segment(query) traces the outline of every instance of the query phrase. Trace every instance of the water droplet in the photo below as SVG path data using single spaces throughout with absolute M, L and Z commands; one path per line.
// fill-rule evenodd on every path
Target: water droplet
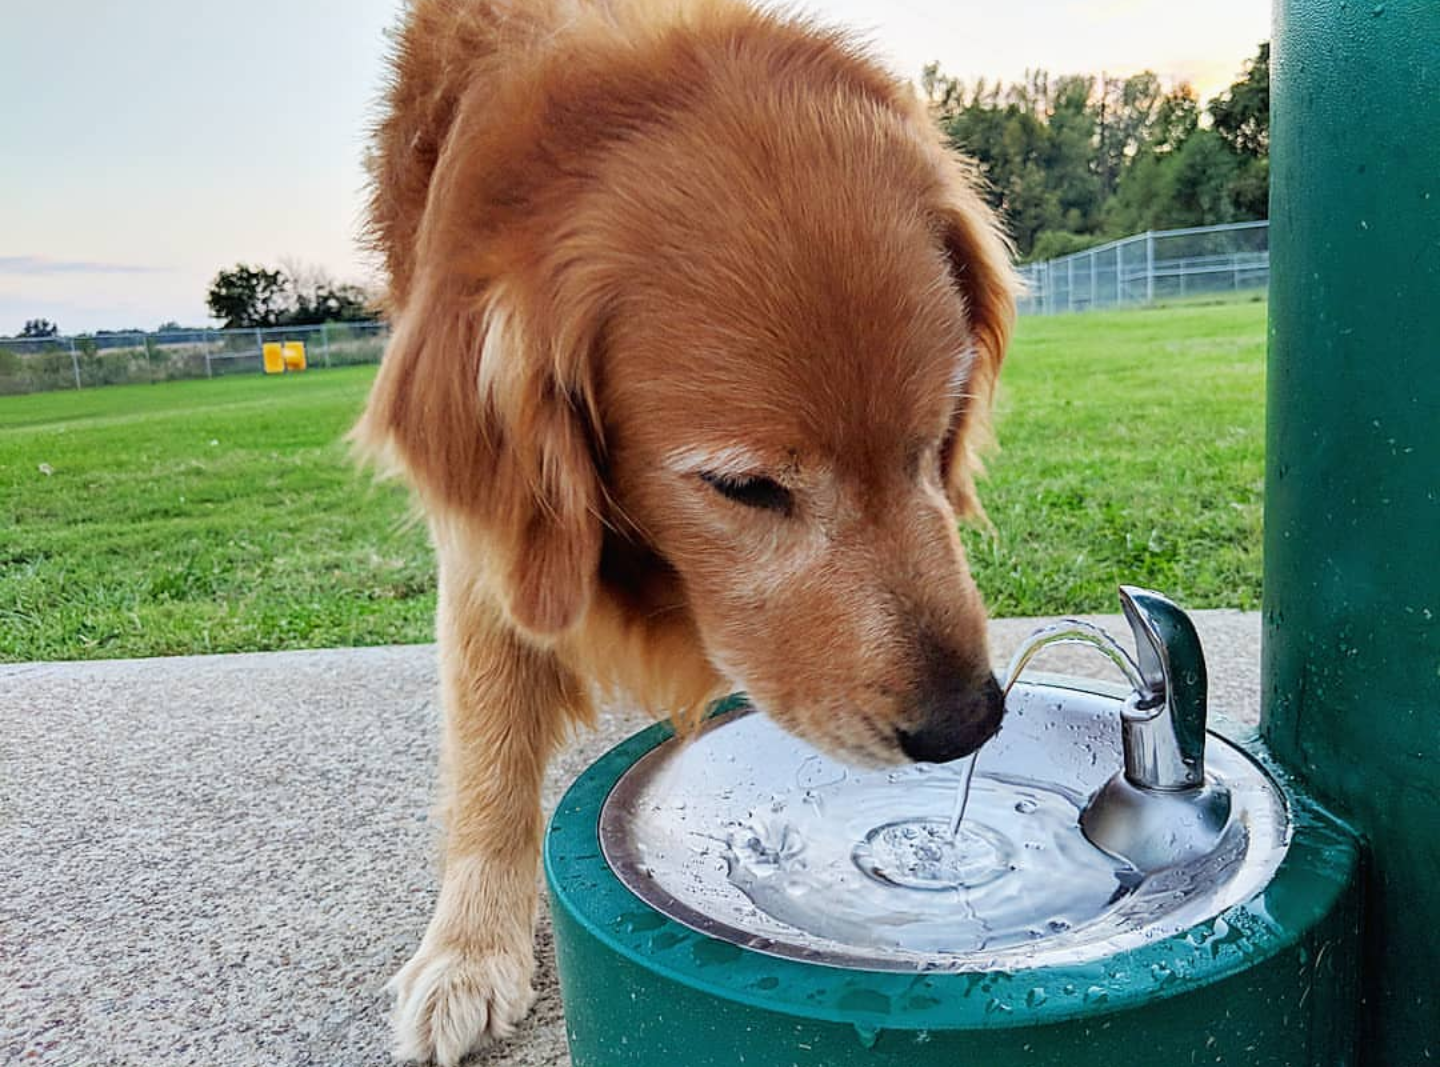
M 854 1024 L 854 1029 L 860 1044 L 867 1049 L 874 1048 L 878 1041 L 881 1032 L 880 1028 L 858 1024 Z
M 1045 1003 L 1048 997 L 1043 987 L 1034 987 L 1027 993 L 1026 1000 L 1027 1005 L 1031 1008 L 1037 1008 Z
M 668 921 L 664 915 L 653 911 L 635 912 L 622 916 L 622 924 L 625 931 L 629 933 L 647 932 L 660 929 Z
M 727 942 L 714 939 L 706 939 L 696 943 L 692 949 L 692 956 L 698 966 L 723 965 L 733 964 L 741 959 L 743 953 L 739 946 Z

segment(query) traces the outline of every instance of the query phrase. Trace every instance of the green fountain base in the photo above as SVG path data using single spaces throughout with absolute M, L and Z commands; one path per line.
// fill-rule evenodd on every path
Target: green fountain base
M 1197 927 L 1088 964 L 997 973 L 881 972 L 839 968 L 775 957 L 702 935 L 646 906 L 619 881 L 602 855 L 597 829 L 600 809 L 618 779 L 637 759 L 672 734 L 659 724 L 623 742 L 590 767 L 567 792 L 550 824 L 544 854 L 570 1048 L 575 1067 L 705 1067 L 882 1064 L 1009 1065 L 1226 1064 L 1247 1067 L 1345 1067 L 1355 1062 L 1359 903 L 1357 843 L 1347 829 L 1278 773 L 1253 733 L 1221 731 L 1268 767 L 1287 795 L 1294 831 L 1285 859 L 1262 892 Z

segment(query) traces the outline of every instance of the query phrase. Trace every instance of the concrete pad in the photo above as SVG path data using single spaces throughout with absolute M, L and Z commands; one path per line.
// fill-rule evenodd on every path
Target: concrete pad
M 0 666 L 0 1060 L 7 1063 L 180 1065 L 388 1064 L 385 982 L 419 942 L 435 895 L 433 826 L 429 823 L 439 714 L 432 646 L 120 661 Z M 1210 665 L 1213 709 L 1252 722 L 1258 714 L 1260 621 L 1257 613 L 1196 612 Z M 540 996 L 531 1018 L 513 1040 L 473 1059 L 475 1065 L 568 1065 L 548 917 L 543 914 L 538 939 Z M 645 722 L 634 714 L 608 712 L 595 732 L 576 740 L 552 769 L 545 791 L 547 809 L 590 760 Z M 1085 650 L 1055 650 L 1036 667 L 1102 677 L 1111 668 Z M 1000 620 L 991 627 L 997 665 L 1036 624 L 1036 620 Z M 1118 636 L 1125 632 L 1119 617 L 1097 617 Z

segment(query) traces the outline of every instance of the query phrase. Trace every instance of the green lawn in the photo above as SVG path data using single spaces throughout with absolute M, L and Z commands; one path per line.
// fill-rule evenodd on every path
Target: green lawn
M 1022 319 L 1002 380 L 998 425 L 1001 448 L 980 491 L 997 535 L 966 534 L 967 550 L 992 612 L 1007 616 L 1119 610 L 1114 588 L 1123 581 L 1163 590 L 1187 607 L 1260 607 L 1266 305 L 1252 302 Z
M 240 377 L 31 395 L 0 400 L 0 639 L 0 656 L 9 660 L 178 654 L 427 640 L 435 586 L 423 528 L 409 522 L 406 498 L 393 486 L 374 486 L 350 467 L 341 437 L 361 405 L 375 367 L 355 367 L 282 378 Z
M 0 398 L 0 660 L 118 657 L 419 641 L 430 638 L 435 582 L 423 527 L 411 521 L 405 495 L 351 470 L 341 436 L 358 411 L 375 368 L 355 367 L 282 378 L 243 377 Z M 1040 615 L 1115 609 L 1114 585 L 1122 581 L 1154 585 L 1190 606 L 1257 606 L 1259 597 L 1265 307 L 1257 303 L 1024 319 L 1004 377 L 999 453 L 983 493 L 998 535 L 966 534 L 977 577 L 995 613 Z

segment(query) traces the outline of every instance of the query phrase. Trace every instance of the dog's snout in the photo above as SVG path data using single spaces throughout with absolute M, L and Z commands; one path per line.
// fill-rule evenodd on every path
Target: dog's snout
M 913 729 L 898 731 L 899 745 L 905 755 L 916 762 L 944 763 L 971 755 L 999 730 L 1004 711 L 1004 695 L 996 679 L 987 673 L 980 679 L 951 674 L 919 694 L 917 724 Z

